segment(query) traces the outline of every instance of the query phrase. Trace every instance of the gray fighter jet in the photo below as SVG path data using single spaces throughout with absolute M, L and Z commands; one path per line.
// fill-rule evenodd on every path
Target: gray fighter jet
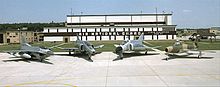
M 159 48 L 161 46 L 151 47 L 147 46 L 143 44 L 144 36 L 143 32 L 139 37 L 138 40 L 126 40 L 123 42 L 121 43 L 123 44 L 117 45 L 113 45 L 116 47 L 115 51 L 118 56 L 117 58 L 113 60 L 113 61 L 121 59 L 123 59 L 123 53 L 128 52 L 126 51 L 132 52 L 136 52 L 145 51 L 145 53 L 146 55 L 149 50 L 159 51 L 155 48 Z
M 101 48 L 105 45 L 101 45 L 94 47 L 93 44 L 92 44 L 87 41 L 80 40 L 78 34 L 77 36 L 77 40 L 75 42 L 76 45 L 75 48 L 65 48 L 57 47 L 63 50 L 68 50 L 69 51 L 69 55 L 71 55 L 71 52 L 74 52 L 74 54 L 78 52 L 79 53 L 85 54 L 88 55 L 88 61 L 93 62 L 93 59 L 92 61 L 91 56 L 97 53 L 95 49 L 100 48 Z
M 26 42 L 26 40 L 24 36 L 21 36 L 20 44 L 21 46 L 19 50 L 17 50 L 5 51 L 8 53 L 15 56 L 16 57 L 27 59 L 36 59 L 40 61 L 41 62 L 47 57 L 48 57 L 54 53 L 48 48 L 42 47 L 38 47 L 32 46 Z

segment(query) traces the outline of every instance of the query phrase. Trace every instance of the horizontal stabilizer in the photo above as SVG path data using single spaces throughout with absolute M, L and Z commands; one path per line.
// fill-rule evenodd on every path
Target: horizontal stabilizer
M 113 45 L 116 47 L 120 46 L 121 45 L 115 44 Z
M 103 45 L 99 45 L 94 47 L 95 49 L 99 48 L 103 48 L 105 46 Z
M 57 47 L 62 46 L 68 43 L 63 43 L 50 47 L 49 48 L 51 49 L 56 47 L 59 48 Z

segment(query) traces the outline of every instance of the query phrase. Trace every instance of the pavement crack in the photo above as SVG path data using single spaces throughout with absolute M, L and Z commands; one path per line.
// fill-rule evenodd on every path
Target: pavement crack
M 109 54 L 108 61 L 107 69 L 106 78 L 105 87 L 107 87 L 108 77 L 108 73 L 110 60 L 110 56 Z

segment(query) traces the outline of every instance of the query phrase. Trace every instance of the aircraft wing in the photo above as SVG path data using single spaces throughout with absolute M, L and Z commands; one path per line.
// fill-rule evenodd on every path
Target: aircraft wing
M 165 53 L 166 55 L 171 56 L 188 56 L 190 54 L 183 52 L 185 53 Z
M 78 50 L 80 48 L 68 48 L 56 47 L 57 48 L 64 50 Z
M 162 47 L 160 46 L 151 47 L 144 45 L 145 48 L 150 50 L 159 51 L 161 50 L 156 49 Z
M 37 53 L 46 54 L 46 53 L 40 51 L 34 50 L 11 50 L 9 51 L 5 51 L 6 53 L 13 54 L 17 53 L 22 52 L 26 53 L 29 52 Z
M 94 47 L 95 49 L 104 47 L 104 45 L 99 45 Z

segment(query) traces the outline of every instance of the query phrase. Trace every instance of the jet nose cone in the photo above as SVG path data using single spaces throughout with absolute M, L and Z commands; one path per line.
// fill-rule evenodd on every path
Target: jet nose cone
M 92 54 L 95 54 L 96 52 L 97 51 L 92 51 Z
M 91 52 L 93 55 L 97 53 L 96 52 L 93 48 L 93 50 L 91 50 Z
M 53 55 L 54 54 L 53 51 L 49 51 L 47 52 L 49 55 Z
M 168 52 L 168 50 L 169 49 L 165 48 L 165 52 Z

